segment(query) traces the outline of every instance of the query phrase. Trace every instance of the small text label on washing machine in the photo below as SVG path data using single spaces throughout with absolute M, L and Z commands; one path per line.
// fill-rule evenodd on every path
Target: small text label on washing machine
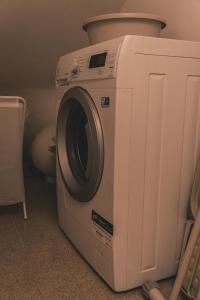
M 56 85 L 59 86 L 64 86 L 69 84 L 68 79 L 66 78 L 62 79 L 60 79 L 56 80 Z
M 110 98 L 107 96 L 103 97 L 101 97 L 101 106 L 104 108 L 106 108 L 110 106 Z
M 112 248 L 113 229 L 113 225 L 98 214 L 93 210 L 92 213 L 92 231 L 101 242 L 109 248 Z

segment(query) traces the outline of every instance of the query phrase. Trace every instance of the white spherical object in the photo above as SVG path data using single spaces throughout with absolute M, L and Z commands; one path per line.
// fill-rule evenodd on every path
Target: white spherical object
M 55 146 L 55 125 L 51 125 L 51 126 L 45 128 L 40 131 L 36 136 L 33 141 L 31 149 L 31 154 L 32 160 L 35 166 L 44 174 L 50 176 L 55 176 L 56 165 L 55 154 L 51 152 L 53 146 L 54 148 Z

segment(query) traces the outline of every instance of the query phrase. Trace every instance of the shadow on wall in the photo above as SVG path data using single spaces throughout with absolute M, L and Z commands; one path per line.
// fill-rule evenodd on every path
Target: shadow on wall
M 136 12 L 143 12 L 157 14 L 164 18 L 167 22 L 167 26 L 165 30 L 163 30 L 162 36 L 165 37 L 185 40 L 189 40 L 200 41 L 200 20 L 199 16 L 200 8 L 200 0 L 170 0 L 166 1 L 154 0 L 133 0 L 126 0 L 121 10 L 123 12 L 128 12 L 132 11 Z

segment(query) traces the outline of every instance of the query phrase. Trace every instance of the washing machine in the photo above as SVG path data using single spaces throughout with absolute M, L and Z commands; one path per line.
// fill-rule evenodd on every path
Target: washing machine
M 199 155 L 200 145 L 199 115 L 200 111 L 200 43 L 138 36 L 125 36 L 88 47 L 63 56 L 59 59 L 56 76 L 56 84 L 59 89 L 60 101 L 57 122 L 57 175 L 58 215 L 60 227 L 78 251 L 111 288 L 116 291 L 125 291 L 139 286 L 146 280 L 151 279 L 158 280 L 172 276 L 176 273 L 179 261 L 184 233 L 187 209 L 196 162 Z

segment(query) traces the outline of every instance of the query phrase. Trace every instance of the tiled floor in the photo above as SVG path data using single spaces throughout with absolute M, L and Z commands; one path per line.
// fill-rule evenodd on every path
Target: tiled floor
M 75 250 L 58 227 L 56 212 L 56 197 L 54 187 L 45 183 L 39 178 L 31 178 L 26 181 L 28 205 L 28 220 L 24 222 L 21 211 L 18 206 L 0 208 L 0 300 L 31 299 L 35 300 L 42 299 L 55 300 L 59 299 L 76 300 L 86 300 L 127 299 L 134 300 L 144 299 L 141 295 L 141 290 L 138 289 L 125 293 L 116 294 L 100 279 Z M 172 285 L 172 281 L 168 280 L 161 283 L 161 287 L 164 293 L 168 295 Z

